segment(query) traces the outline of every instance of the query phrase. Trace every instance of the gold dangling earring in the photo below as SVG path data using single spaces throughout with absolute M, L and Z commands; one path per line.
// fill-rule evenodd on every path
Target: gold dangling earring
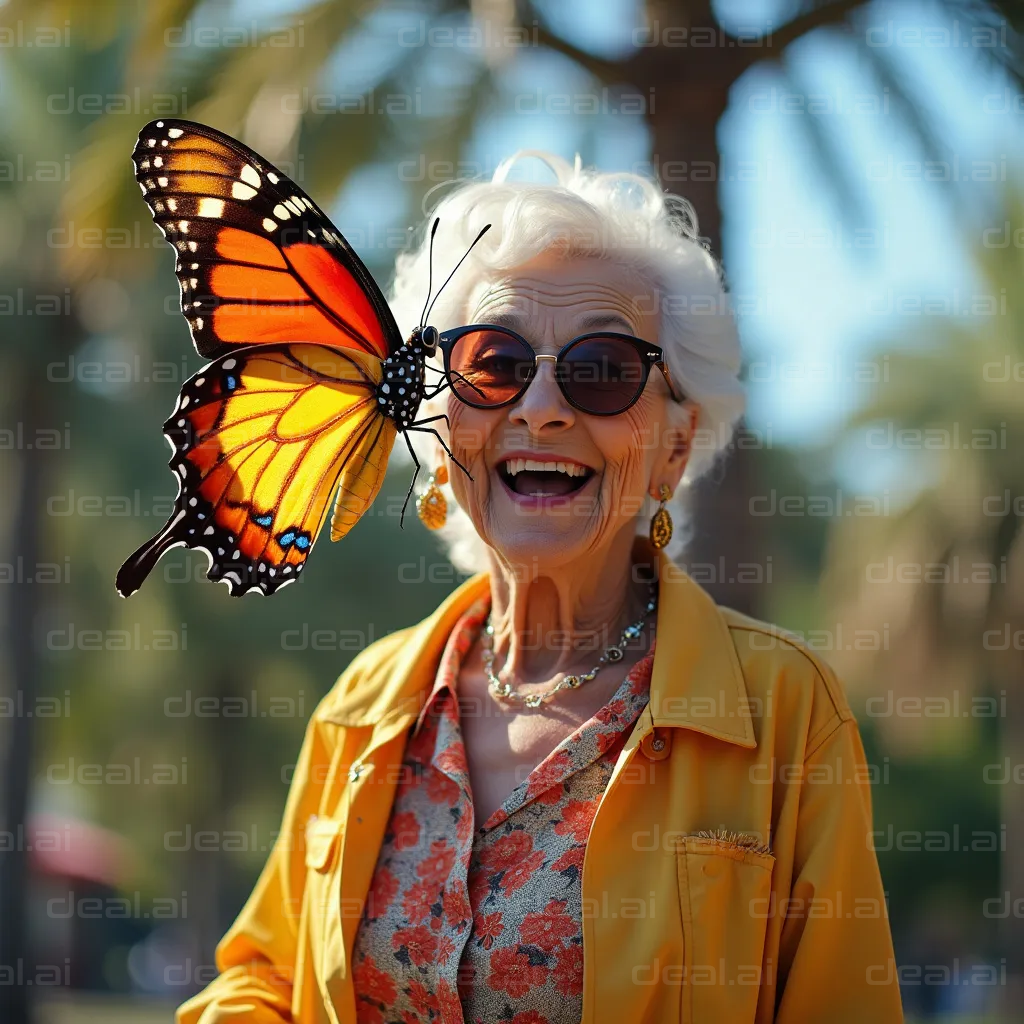
M 668 485 L 662 484 L 659 490 L 660 504 L 651 521 L 650 528 L 650 540 L 652 545 L 657 551 L 666 547 L 670 541 L 673 533 L 673 521 L 669 511 L 665 508 L 667 501 L 671 498 L 672 493 Z
M 445 525 L 448 510 L 447 501 L 440 487 L 448 482 L 448 474 L 447 465 L 443 462 L 429 475 L 427 489 L 417 497 L 416 502 L 417 515 L 428 529 L 436 530 Z

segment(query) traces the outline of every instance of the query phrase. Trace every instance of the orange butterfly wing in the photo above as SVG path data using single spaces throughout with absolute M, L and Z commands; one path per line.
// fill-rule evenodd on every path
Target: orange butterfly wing
M 205 550 L 211 560 L 207 578 L 227 584 L 233 597 L 255 590 L 267 596 L 298 577 L 328 514 L 332 493 L 338 488 L 331 534 L 338 540 L 362 515 L 377 495 L 397 431 L 394 421 L 380 413 L 375 389 L 382 375 L 380 358 L 370 353 L 303 343 L 250 346 L 232 351 L 202 369 L 183 386 L 175 411 L 163 428 L 173 450 L 170 466 L 180 481 L 174 510 L 165 527 L 126 561 L 117 575 L 117 590 L 125 597 L 137 590 L 165 551 L 180 545 Z
M 190 326 L 194 344 L 201 355 L 214 358 L 242 345 L 303 341 L 363 351 L 384 359 L 401 348 L 402 340 L 387 303 L 366 267 L 327 217 L 295 183 L 249 148 L 210 127 L 183 120 L 167 119 L 152 122 L 143 129 L 133 153 L 136 177 L 155 221 L 176 251 L 175 271 L 181 288 L 181 309 Z

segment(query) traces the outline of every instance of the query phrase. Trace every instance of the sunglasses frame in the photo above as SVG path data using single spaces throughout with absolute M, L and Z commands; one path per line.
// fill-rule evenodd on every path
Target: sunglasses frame
M 443 354 L 445 375 L 457 398 L 469 407 L 486 410 L 504 408 L 520 401 L 535 378 L 541 361 L 550 361 L 556 365 L 563 363 L 566 354 L 579 343 L 596 338 L 610 338 L 623 341 L 631 345 L 640 357 L 644 370 L 644 375 L 633 398 L 621 409 L 611 412 L 595 412 L 580 405 L 567 393 L 565 380 L 556 375 L 555 379 L 564 398 L 575 409 L 588 415 L 599 416 L 621 415 L 637 402 L 646 388 L 652 367 L 657 366 L 663 374 L 671 396 L 677 402 L 685 402 L 685 397 L 676 388 L 665 360 L 663 348 L 631 335 L 610 331 L 594 331 L 575 337 L 564 345 L 556 355 L 538 354 L 526 338 L 508 326 L 482 323 L 468 325 L 438 333 L 437 347 Z M 479 330 L 491 330 L 506 334 L 521 342 L 533 355 L 533 364 L 519 391 L 512 397 L 498 404 L 478 405 L 466 400 L 452 384 L 451 355 L 455 345 L 466 335 Z

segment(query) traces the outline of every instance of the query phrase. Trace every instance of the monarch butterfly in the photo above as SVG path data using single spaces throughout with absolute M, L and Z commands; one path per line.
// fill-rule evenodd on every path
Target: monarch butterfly
M 212 360 L 185 383 L 164 429 L 179 490 L 166 526 L 128 558 L 116 576 L 117 591 L 126 598 L 138 589 L 164 553 L 177 545 L 205 551 L 210 560 L 207 578 L 227 584 L 233 597 L 254 591 L 268 596 L 300 576 L 334 499 L 330 538 L 338 541 L 355 525 L 379 492 L 396 435 L 403 432 L 418 473 L 419 465 L 407 434 L 413 430 L 432 433 L 445 444 L 430 423 L 443 417 L 416 420 L 420 403 L 448 385 L 443 379 L 428 393 L 425 359 L 435 351 L 438 331 L 425 325 L 429 309 L 404 343 L 390 309 L 371 275 L 335 226 L 295 183 L 245 145 L 205 125 L 166 118 L 143 127 L 132 156 L 136 179 L 156 223 L 175 250 L 182 310 L 199 354 Z

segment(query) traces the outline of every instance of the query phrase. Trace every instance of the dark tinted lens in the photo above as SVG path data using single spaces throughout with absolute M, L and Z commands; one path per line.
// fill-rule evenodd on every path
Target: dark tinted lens
M 488 407 L 501 405 L 514 399 L 524 387 L 529 378 L 533 364 L 533 354 L 531 349 L 514 336 L 495 329 L 476 330 L 462 336 L 453 347 L 449 362 L 451 387 L 460 399 L 471 406 Z
M 592 337 L 577 343 L 564 356 L 561 372 L 566 393 L 576 405 L 588 412 L 607 415 L 623 411 L 639 395 L 646 381 L 647 366 L 634 346 L 625 340 L 612 337 Z

